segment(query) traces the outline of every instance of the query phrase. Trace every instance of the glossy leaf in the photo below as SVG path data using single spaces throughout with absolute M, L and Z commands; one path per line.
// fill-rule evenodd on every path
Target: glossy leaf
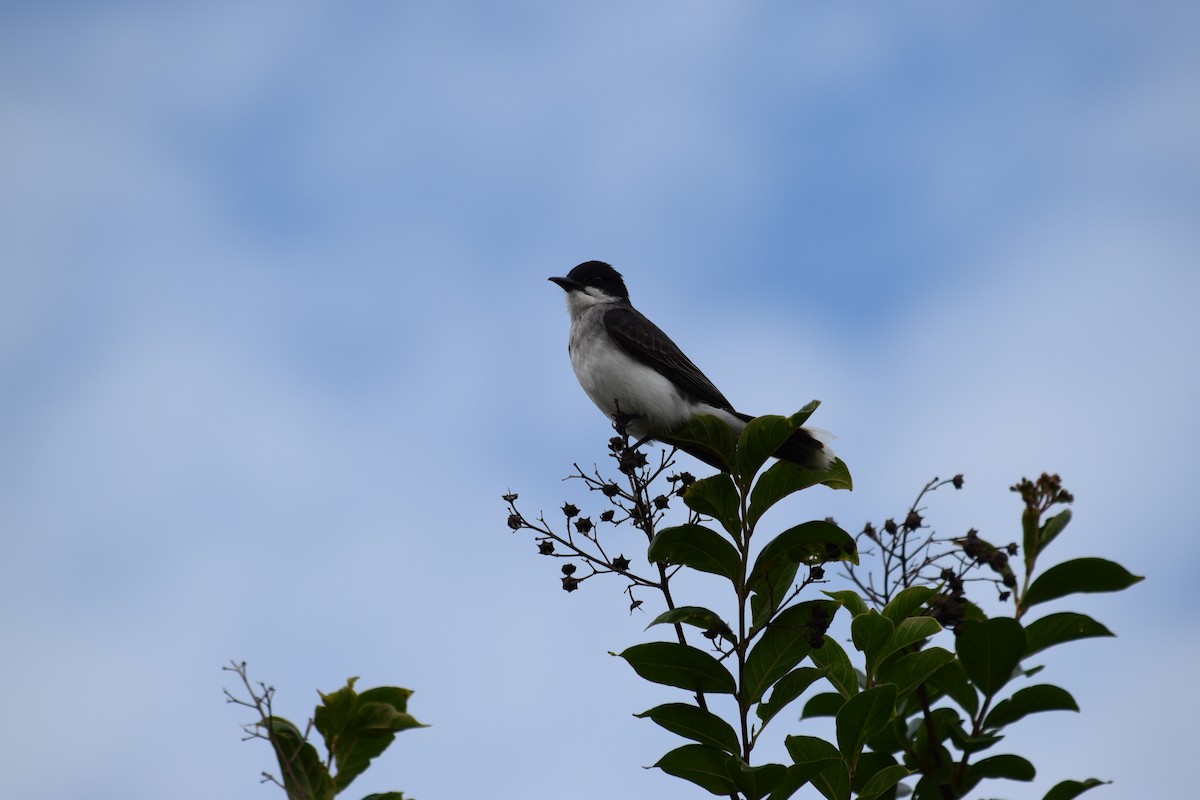
M 785 776 L 787 768 L 782 765 L 770 763 L 752 767 L 743 762 L 739 757 L 729 762 L 729 773 L 734 782 L 746 800 L 759 800 L 772 792 Z
M 687 645 L 671 642 L 652 642 L 632 646 L 619 654 L 641 677 L 652 682 L 684 689 L 695 692 L 733 694 L 736 690 L 736 683 L 733 677 L 723 665 L 707 653 Z
M 837 692 L 817 693 L 806 702 L 801 714 L 801 718 L 828 717 L 835 717 L 845 703 L 847 699 Z
M 852 769 L 867 739 L 879 732 L 893 717 L 897 696 L 897 687 L 891 684 L 883 684 L 861 692 L 847 700 L 836 716 L 836 724 L 838 747 Z
M 1108 628 L 1088 616 L 1071 612 L 1064 612 L 1049 615 L 1028 624 L 1025 629 L 1027 642 L 1026 657 L 1058 644 L 1083 638 L 1098 637 L 1110 637 L 1114 635 Z
M 990 748 L 1004 739 L 1004 735 L 994 734 L 982 734 L 978 736 L 969 736 L 960 724 L 950 728 L 950 739 L 959 750 L 967 754 L 973 754 Z
M 718 533 L 701 525 L 687 524 L 663 529 L 656 534 L 648 547 L 647 558 L 653 563 L 667 563 L 683 565 L 708 573 L 720 575 L 732 581 L 736 581 L 740 571 L 740 557 L 732 544 Z
M 936 594 L 935 590 L 926 586 L 911 586 L 898 593 L 885 607 L 882 611 L 883 615 L 898 625 L 928 603 L 929 599 Z
M 811 651 L 813 641 L 822 641 L 822 636 L 832 620 L 838 606 L 834 601 L 811 601 L 786 608 L 770 624 L 747 656 L 743 680 L 743 694 L 748 703 L 758 703 L 768 688 L 798 665 Z
M 987 778 L 1000 778 L 1021 781 L 1032 781 L 1036 775 L 1036 771 L 1032 763 L 1022 757 L 1008 754 L 994 756 L 978 761 L 970 766 L 970 774 L 972 779 Z
M 921 755 L 932 768 L 924 772 L 924 777 L 946 782 L 954 771 L 955 764 L 945 744 L 946 739 L 951 737 L 955 728 L 961 726 L 961 719 L 954 709 L 944 707 L 933 709 L 927 719 L 914 719 L 909 722 L 909 737 L 913 743 L 912 748 Z
M 1112 781 L 1104 781 L 1094 778 L 1090 778 L 1084 781 L 1067 780 L 1061 782 L 1055 786 L 1044 796 L 1043 800 L 1072 800 L 1084 792 L 1101 785 L 1107 785 Z
M 333 783 L 337 791 L 343 790 L 368 767 L 371 761 L 390 746 L 397 732 L 424 726 L 406 712 L 407 701 L 413 692 L 397 687 L 378 687 L 359 693 L 353 691 L 357 678 L 350 678 L 345 687 L 328 695 L 322 694 L 322 703 L 314 713 L 314 726 L 322 735 L 338 769 Z
M 306 741 L 302 733 L 289 721 L 280 717 L 269 717 L 258 725 L 267 729 L 267 734 L 274 745 L 282 779 L 289 796 L 308 798 L 312 800 L 331 800 L 337 791 L 332 777 L 313 746 Z
M 816 681 L 823 677 L 826 672 L 822 669 L 811 667 L 800 667 L 785 675 L 775 683 L 768 700 L 759 704 L 756 709 L 756 713 L 764 726 L 785 707 L 795 700 Z
M 1037 509 L 1027 507 L 1023 510 L 1022 519 L 1023 541 L 1022 545 L 1027 571 L 1031 569 L 1040 552 L 1040 534 L 1039 523 L 1040 515 Z
M 851 626 L 852 641 L 856 649 L 864 653 L 869 664 L 873 664 L 876 656 L 891 640 L 895 631 L 893 622 L 873 609 L 864 614 L 859 615 L 853 618 Z
M 820 770 L 814 766 L 806 765 L 790 765 L 786 770 L 783 777 L 770 794 L 769 800 L 787 800 L 808 783 L 811 775 Z
M 782 563 L 789 562 L 813 566 L 834 561 L 848 561 L 858 565 L 857 548 L 852 537 L 835 524 L 827 521 L 810 521 L 785 530 L 769 542 L 758 556 L 747 582 L 748 587 L 753 591 L 757 589 L 757 584 Z
M 787 598 L 792 588 L 799 565 L 788 561 L 780 561 L 770 572 L 756 580 L 756 588 L 751 598 L 752 630 L 757 632 Z
M 895 766 L 898 762 L 895 756 L 887 752 L 873 752 L 865 747 L 855 766 L 853 778 L 853 788 L 856 798 L 870 779 L 882 770 L 891 766 Z M 884 732 L 892 726 L 884 727 Z
M 836 747 L 822 739 L 810 736 L 790 736 L 785 739 L 785 745 L 795 764 L 785 782 L 791 778 L 802 777 L 809 781 L 827 798 L 840 800 L 849 796 L 850 780 L 844 760 Z
M 940 647 L 931 647 L 901 657 L 890 664 L 879 673 L 878 681 L 890 683 L 896 686 L 901 697 L 906 696 L 927 680 L 940 669 L 954 660 L 954 654 Z
M 711 712 L 695 705 L 684 703 L 670 703 L 657 706 L 635 717 L 648 718 L 667 730 L 691 740 L 720 749 L 731 754 L 739 754 L 740 746 L 736 732 L 727 722 Z
M 969 679 L 987 696 L 991 697 L 1008 682 L 1024 654 L 1026 647 L 1025 631 L 1014 619 L 1001 617 L 979 622 L 965 622 L 958 628 L 957 653 Z
M 730 761 L 736 760 L 734 756 L 714 747 L 700 744 L 688 744 L 666 753 L 654 766 L 667 773 L 694 783 L 717 795 L 731 795 L 737 790 L 737 786 L 729 775 Z
M 687 624 L 697 627 L 706 633 L 715 632 L 731 644 L 736 644 L 736 638 L 728 624 L 714 612 L 705 608 L 693 606 L 683 606 L 673 609 L 669 609 L 658 616 L 648 625 L 646 629 L 659 624 Z
M 687 488 L 683 498 L 686 505 L 696 512 L 714 519 L 736 540 L 741 538 L 740 507 L 740 496 L 731 476 L 723 472 L 697 481 Z
M 820 407 L 821 401 L 814 399 L 794 414 L 789 417 L 789 421 L 794 428 L 798 429 L 804 425 L 815 411 Z
M 906 767 L 899 764 L 885 767 L 873 775 L 867 782 L 857 796 L 857 800 L 874 800 L 889 791 L 902 779 L 913 773 Z
M 848 698 L 858 693 L 859 689 L 859 676 L 845 651 L 833 637 L 826 636 L 822 647 L 813 650 L 810 655 L 814 663 L 818 666 L 826 669 L 828 679 L 843 696 Z
M 1043 551 L 1049 543 L 1053 541 L 1062 531 L 1070 521 L 1072 517 L 1072 513 L 1070 509 L 1064 509 L 1064 510 L 1046 520 L 1042 525 L 1039 532 L 1039 551 Z
M 748 481 L 756 475 L 766 461 L 786 442 L 799 426 L 795 425 L 786 417 L 774 415 L 763 415 L 750 421 L 740 435 L 734 461 L 736 473 Z
M 786 461 L 778 461 L 761 474 L 751 492 L 747 522 L 754 526 L 767 510 L 786 497 L 794 493 L 818 484 L 823 484 L 835 489 L 852 489 L 852 480 L 845 464 L 840 459 L 836 459 L 828 470 L 822 471 L 805 469 Z
M 1105 559 L 1091 557 L 1071 560 L 1054 566 L 1037 577 L 1020 601 L 1027 607 L 1071 594 L 1120 591 L 1145 579 L 1130 573 L 1120 565 Z
M 704 451 L 723 466 L 719 467 L 727 471 L 733 463 L 736 442 L 732 429 L 725 421 L 708 414 L 701 414 L 694 417 L 684 425 L 671 431 L 670 436 L 657 436 L 659 440 L 674 446 L 687 445 Z
M 910 740 L 904 718 L 900 716 L 899 707 L 897 716 L 876 734 L 868 739 L 868 745 L 872 751 L 878 754 L 897 754 L 908 749 Z
M 315 710 L 313 719 L 314 727 L 322 736 L 327 750 L 332 752 L 338 738 L 350 723 L 357 700 L 357 694 L 353 688 L 358 679 L 357 677 L 350 677 L 345 687 L 328 694 L 318 692 L 323 702 Z
M 895 654 L 904 655 L 906 650 L 919 643 L 923 643 L 941 630 L 940 624 L 931 617 L 917 616 L 902 620 L 889 640 L 879 653 L 876 663 L 877 668 L 882 668 L 887 660 Z
M 867 612 L 869 609 L 867 605 L 860 595 L 856 592 L 851 590 L 841 590 L 837 591 L 828 591 L 822 592 L 827 596 L 837 600 L 854 616 Z
M 1042 684 L 1021 689 L 1011 697 L 998 703 L 987 716 L 984 723 L 985 728 L 999 728 L 1010 724 L 1032 713 L 1059 710 L 1080 711 L 1078 706 L 1069 692 L 1059 687 L 1047 684 Z
M 978 713 L 979 705 L 978 694 L 968 680 L 960 662 L 956 660 L 948 663 L 934 673 L 929 680 L 930 686 L 936 690 L 943 693 L 952 699 L 972 718 Z

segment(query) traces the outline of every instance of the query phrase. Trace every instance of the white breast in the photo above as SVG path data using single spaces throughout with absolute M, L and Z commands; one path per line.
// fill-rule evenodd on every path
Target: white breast
M 693 404 L 682 395 L 670 381 L 654 370 L 635 360 L 610 339 L 598 314 L 585 313 L 572 324 L 571 341 L 571 361 L 578 380 L 587 394 L 606 416 L 613 417 L 618 411 L 639 417 L 628 425 L 630 434 L 640 437 L 668 431 L 686 422 L 694 412 Z

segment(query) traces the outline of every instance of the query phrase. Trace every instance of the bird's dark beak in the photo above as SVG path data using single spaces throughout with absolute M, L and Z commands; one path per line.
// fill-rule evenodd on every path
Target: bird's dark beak
M 550 277 L 548 280 L 555 283 L 567 292 L 580 288 L 580 285 L 575 281 L 567 277 Z

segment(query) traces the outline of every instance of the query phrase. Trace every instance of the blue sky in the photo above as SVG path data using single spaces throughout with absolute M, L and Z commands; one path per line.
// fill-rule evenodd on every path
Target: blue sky
M 697 796 L 691 786 L 643 768 L 677 742 L 634 714 L 669 698 L 606 654 L 647 638 L 615 583 L 564 595 L 551 564 L 505 527 L 501 493 L 517 489 L 527 512 L 583 497 L 560 481 L 574 462 L 603 461 L 608 428 L 570 375 L 561 292 L 545 279 L 595 257 L 623 270 L 636 303 L 670 333 L 742 410 L 789 413 L 813 398 L 857 480 L 855 492 L 815 494 L 789 507 L 795 516 L 834 516 L 849 529 L 901 512 L 928 477 L 966 473 L 966 489 L 930 501 L 929 517 L 938 530 L 1016 539 L 1019 504 L 1006 488 L 1022 476 L 1057 470 L 1077 497 L 1075 521 L 1054 556 L 1107 555 L 1149 579 L 1129 592 L 1062 604 L 1097 616 L 1121 636 L 1048 656 L 1045 677 L 1074 691 L 1084 715 L 1049 715 L 1012 732 L 1012 752 L 1037 754 L 1038 781 L 992 789 L 1008 798 L 1037 798 L 1061 778 L 1114 778 L 1104 797 L 1175 796 L 1182 785 L 1197 701 L 1180 683 L 1200 654 L 1192 566 L 1200 556 L 1190 515 L 1198 437 L 1195 300 L 1200 294 L 1200 70 L 1194 6 L 1177 2 L 879 6 L 701 3 L 500 4 L 33 3 L 0 11 L 0 622 L 7 641 L 0 677 L 10 696 L 0 744 L 8 789 L 22 798 L 279 797 L 255 782 L 271 753 L 238 737 L 245 715 L 222 703 L 223 663 L 236 657 L 279 689 L 277 711 L 297 719 L 349 676 L 416 689 L 411 708 L 431 729 L 407 734 L 355 786 L 356 796 L 397 787 L 418 797 Z

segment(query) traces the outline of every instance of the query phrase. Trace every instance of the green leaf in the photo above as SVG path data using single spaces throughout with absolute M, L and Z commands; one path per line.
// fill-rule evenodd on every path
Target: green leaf
M 907 618 L 901 621 L 887 644 L 881 649 L 876 662 L 877 668 L 882 668 L 890 657 L 897 653 L 905 654 L 906 650 L 919 643 L 923 643 L 941 630 L 940 624 L 931 617 L 916 616 Z
M 796 735 L 785 737 L 785 746 L 796 764 L 827 764 L 844 761 L 843 756 L 833 744 L 817 737 Z
M 652 682 L 684 689 L 694 692 L 732 694 L 736 691 L 736 683 L 733 677 L 723 665 L 707 653 L 687 645 L 671 642 L 650 642 L 629 647 L 620 654 L 641 677 Z
M 740 557 L 732 544 L 715 531 L 700 525 L 686 524 L 663 529 L 655 535 L 648 548 L 647 557 L 653 563 L 667 563 L 683 565 L 705 572 L 720 575 L 736 583 L 740 570 Z
M 729 761 L 729 775 L 747 800 L 759 800 L 774 790 L 785 776 L 787 768 L 782 765 L 770 763 L 751 767 L 738 758 Z
M 1072 513 L 1070 509 L 1064 509 L 1062 512 L 1049 518 L 1042 525 L 1039 534 L 1039 551 L 1044 551 L 1047 545 L 1057 537 L 1070 521 L 1072 517 Z
M 1026 627 L 1027 648 L 1026 657 L 1055 645 L 1074 640 L 1093 637 L 1115 636 L 1108 628 L 1088 616 L 1070 612 L 1064 612 L 1049 615 L 1030 623 Z
M 852 590 L 841 590 L 837 591 L 828 591 L 822 592 L 827 596 L 839 601 L 854 616 L 865 613 L 869 610 L 867 605 L 860 595 L 856 592 Z
M 766 629 L 747 657 L 743 678 L 743 697 L 747 703 L 758 703 L 769 687 L 799 664 L 801 660 L 811 652 L 813 641 L 821 641 L 838 607 L 835 602 L 822 600 L 805 602 L 785 609 Z
M 394 725 L 401 729 L 423 727 L 407 714 L 394 712 L 390 707 L 383 704 L 365 704 L 358 710 L 361 726 L 352 727 L 339 740 L 334 752 L 335 759 L 338 769 L 335 781 L 339 791 L 346 787 L 369 766 L 370 761 L 382 753 L 394 740 L 394 732 L 387 729 Z
M 821 401 L 814 399 L 794 414 L 789 417 L 789 421 L 794 428 L 798 429 L 804 425 L 811 416 L 821 405 Z
M 1108 784 L 1112 781 L 1104 781 L 1094 778 L 1090 778 L 1085 781 L 1065 780 L 1056 785 L 1045 795 L 1043 800 L 1072 800 L 1080 794 L 1097 786 Z
M 980 622 L 965 622 L 958 627 L 957 653 L 969 679 L 989 698 L 1008 682 L 1024 654 L 1026 647 L 1026 641 L 1024 631 L 1020 624 L 1011 618 L 995 618 Z
M 897 754 L 909 749 L 909 737 L 905 721 L 898 709 L 897 716 L 877 734 L 868 739 L 867 745 L 874 754 Z
M 845 651 L 838 642 L 830 636 L 826 636 L 822 647 L 814 649 L 810 655 L 814 663 L 818 666 L 826 669 L 828 679 L 843 696 L 848 698 L 858 693 L 859 689 L 859 677 Z
M 768 800 L 788 800 L 801 788 L 808 783 L 810 778 L 814 771 L 814 767 L 793 765 L 788 767 L 783 777 L 773 790 Z
M 405 800 L 402 792 L 390 791 L 392 792 L 377 793 L 373 793 L 364 797 L 363 800 Z
M 839 762 L 831 765 L 817 773 L 809 782 L 828 800 L 841 800 L 850 796 L 851 778 L 845 762 Z
M 852 789 L 857 799 L 870 780 L 881 771 L 889 767 L 896 766 L 898 762 L 895 756 L 888 752 L 875 752 L 870 749 L 864 749 L 859 758 L 853 772 Z M 892 726 L 885 726 L 885 731 Z M 868 742 L 867 748 L 872 747 Z
M 717 795 L 731 795 L 737 790 L 737 786 L 729 776 L 729 762 L 736 759 L 722 750 L 702 744 L 688 744 L 666 753 L 654 766 L 667 773 L 694 783 Z
M 977 692 L 970 683 L 960 662 L 956 660 L 946 664 L 931 676 L 928 684 L 937 691 L 943 693 L 952 699 L 973 719 L 978 712 L 979 704 Z
M 922 608 L 937 591 L 927 586 L 913 586 L 900 591 L 883 609 L 883 615 L 898 625 L 907 618 L 913 616 L 914 612 Z
M 764 726 L 785 707 L 795 700 L 817 680 L 825 675 L 825 670 L 812 667 L 800 667 L 787 674 L 775 683 L 768 700 L 759 704 L 756 709 L 756 713 Z
M 954 655 L 945 649 L 938 647 L 932 647 L 927 649 L 904 655 L 882 670 L 878 677 L 879 683 L 890 683 L 896 686 L 900 697 L 905 697 L 926 681 L 941 668 L 954 660 Z
M 902 779 L 913 773 L 906 767 L 899 764 L 885 767 L 873 775 L 867 782 L 857 796 L 857 800 L 874 800 L 890 790 Z
M 312 800 L 331 800 L 337 792 L 333 780 L 314 747 L 306 741 L 303 735 L 296 726 L 284 718 L 271 716 L 257 724 L 266 729 L 268 736 L 274 746 L 285 788 L 289 797 L 300 797 Z
M 1035 508 L 1026 507 L 1022 513 L 1023 549 L 1027 572 L 1031 570 L 1040 552 L 1040 534 L 1038 525 L 1041 513 Z
M 788 461 L 778 461 L 764 472 L 756 482 L 751 492 L 747 522 L 753 526 L 773 506 L 781 500 L 794 493 L 818 484 L 823 484 L 835 489 L 852 489 L 852 481 L 846 465 L 838 458 L 828 470 L 824 471 L 804 469 Z
M 1056 565 L 1037 577 L 1021 599 L 1022 604 L 1027 607 L 1071 594 L 1120 591 L 1143 580 L 1142 576 L 1133 575 L 1120 565 L 1102 558 L 1079 558 Z
M 360 706 L 367 703 L 383 703 L 398 712 L 403 713 L 407 711 L 407 701 L 414 694 L 411 690 L 398 687 L 382 686 L 365 690 L 358 695 L 358 702 Z M 419 727 L 428 727 L 422 725 Z
M 998 703 L 987 716 L 984 723 L 984 728 L 999 728 L 1010 724 L 1032 713 L 1059 710 L 1079 711 L 1080 709 L 1068 691 L 1056 686 L 1044 684 L 1020 689 L 1012 697 Z
M 707 633 L 714 632 L 732 644 L 736 644 L 736 637 L 727 623 L 711 610 L 694 606 L 683 606 L 665 611 L 657 617 L 647 626 L 647 630 L 654 625 L 663 624 L 688 624 L 696 627 Z
M 828 717 L 835 717 L 845 703 L 847 699 L 837 692 L 815 694 L 805 704 L 801 714 L 801 718 Z
M 794 582 L 799 564 L 788 561 L 782 561 L 777 564 L 774 569 L 756 581 L 756 589 L 751 597 L 752 633 L 756 633 L 787 598 Z
M 950 737 L 956 747 L 964 753 L 971 754 L 988 749 L 1004 739 L 1004 735 L 994 734 L 982 734 L 978 736 L 969 736 L 960 723 L 949 728 Z
M 824 479 L 820 481 L 821 484 L 835 490 L 852 490 L 853 486 L 852 477 L 845 463 L 838 457 L 824 474 Z
M 859 693 L 848 699 L 836 716 L 836 723 L 838 747 L 852 770 L 867 739 L 876 734 L 893 718 L 897 696 L 897 687 L 891 684 L 883 684 Z
M 716 519 L 735 540 L 740 540 L 742 533 L 739 514 L 740 506 L 740 496 L 731 476 L 727 473 L 722 472 L 695 482 L 686 489 L 683 498 L 686 505 L 697 513 Z
M 747 581 L 748 587 L 753 591 L 764 578 L 782 562 L 802 563 L 811 566 L 837 561 L 848 561 L 858 564 L 857 548 L 852 537 L 835 524 L 827 521 L 811 521 L 790 528 L 777 536 L 767 544 L 759 555 Z
M 685 425 L 671 431 L 670 436 L 656 436 L 660 441 L 677 447 L 683 445 L 704 450 L 720 463 L 726 472 L 733 463 L 736 444 L 732 430 L 726 422 L 712 415 L 704 414 L 695 416 Z
M 970 775 L 971 779 L 990 778 L 999 778 L 1022 781 L 1033 781 L 1036 775 L 1036 771 L 1032 763 L 1019 756 L 1007 754 L 992 756 L 970 765 Z
M 868 613 L 859 615 L 853 618 L 851 626 L 852 640 L 856 649 L 864 653 L 869 663 L 873 664 L 876 656 L 891 640 L 895 632 L 895 627 L 892 621 L 872 609 Z
M 797 787 L 809 780 L 822 795 L 831 800 L 842 800 L 850 795 L 850 778 L 843 758 L 836 748 L 827 741 L 812 736 L 790 736 L 785 738 L 785 745 L 796 765 L 790 769 L 783 783 L 790 786 L 796 781 Z
M 636 716 L 640 718 L 648 718 L 669 731 L 702 744 L 708 745 L 732 754 L 739 754 L 740 746 L 736 732 L 727 722 L 709 711 L 690 704 L 682 703 L 670 703 L 658 706 Z
M 322 705 L 318 706 L 314 714 L 314 727 L 321 733 L 337 767 L 334 785 L 339 792 L 349 786 L 356 777 L 366 770 L 372 760 L 383 752 L 394 740 L 395 732 L 424 726 L 407 713 L 406 707 L 412 691 L 396 687 L 376 687 L 360 694 L 353 691 L 357 678 L 350 678 L 344 688 L 327 695 L 322 693 Z
M 914 719 L 908 723 L 908 734 L 913 744 L 908 749 L 919 754 L 921 758 L 928 766 L 924 774 L 927 778 L 931 777 L 940 782 L 948 781 L 955 768 L 955 761 L 944 744 L 945 740 L 954 736 L 957 728 L 961 728 L 961 716 L 953 709 L 948 707 L 934 708 L 929 715 L 923 719 Z
M 358 678 L 352 677 L 347 680 L 346 686 L 329 694 L 318 692 L 323 702 L 315 710 L 313 720 L 315 729 L 322 735 L 327 750 L 332 752 L 339 737 L 350 723 L 357 700 L 357 694 L 353 688 Z
M 755 418 L 748 423 L 740 436 L 734 461 L 735 473 L 748 483 L 758 472 L 766 461 L 786 442 L 799 426 L 794 424 L 786 417 L 774 415 L 763 415 Z

